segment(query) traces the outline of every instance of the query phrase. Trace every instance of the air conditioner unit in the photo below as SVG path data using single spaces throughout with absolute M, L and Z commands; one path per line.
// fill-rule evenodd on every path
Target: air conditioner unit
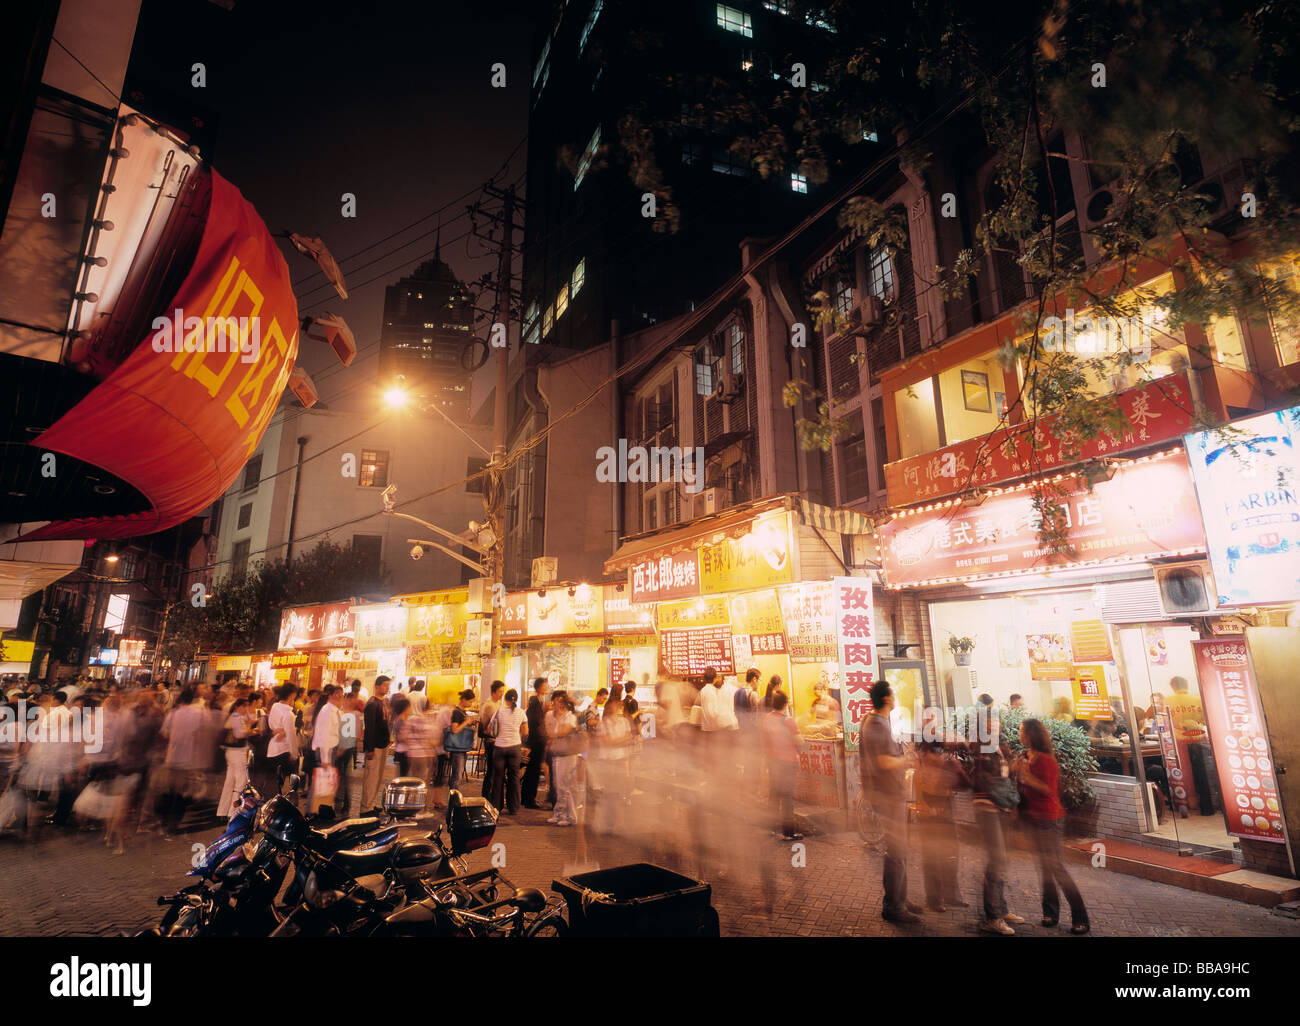
M 730 490 L 724 487 L 718 486 L 706 489 L 694 497 L 694 517 L 700 517 L 720 512 L 731 505 Z
M 951 686 L 951 698 L 953 707 L 960 708 L 974 706 L 979 687 L 977 670 L 973 667 L 965 666 L 957 666 L 952 669 Z
M 850 311 L 848 318 L 850 329 L 870 329 L 882 323 L 884 313 L 883 303 L 879 297 L 872 295 L 866 295 L 863 300 Z
M 1217 593 L 1208 560 L 1158 565 L 1154 570 L 1161 608 L 1166 616 L 1177 617 L 1207 614 L 1217 609 L 1216 597 Z
M 709 398 L 728 403 L 739 397 L 743 390 L 743 377 L 723 368 L 718 373 L 717 382 L 712 393 Z
M 1087 198 L 1082 209 L 1078 211 L 1080 225 L 1083 230 L 1091 229 L 1115 216 L 1119 209 L 1117 205 L 1121 194 L 1116 183 L 1110 183 L 1092 192 Z

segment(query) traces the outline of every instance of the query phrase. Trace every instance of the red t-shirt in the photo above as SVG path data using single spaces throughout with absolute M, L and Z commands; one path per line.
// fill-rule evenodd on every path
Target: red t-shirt
M 1027 787 L 1023 788 L 1021 812 L 1028 818 L 1044 821 L 1054 821 L 1064 816 L 1064 809 L 1059 799 L 1059 766 L 1053 754 L 1037 753 L 1029 770 L 1039 782 L 1048 788 L 1048 794 Z

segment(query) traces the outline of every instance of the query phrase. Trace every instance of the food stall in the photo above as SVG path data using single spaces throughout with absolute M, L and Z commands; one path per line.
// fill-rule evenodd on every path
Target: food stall
M 482 665 L 477 659 L 466 658 L 465 645 L 470 615 L 468 587 L 457 588 L 395 596 L 393 602 L 405 607 L 405 673 L 392 674 L 397 690 L 406 690 L 410 678 L 424 679 L 430 703 L 455 703 L 457 692 L 477 684 Z

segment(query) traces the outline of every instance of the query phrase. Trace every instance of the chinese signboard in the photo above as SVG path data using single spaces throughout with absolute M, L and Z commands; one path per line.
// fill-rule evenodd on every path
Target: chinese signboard
M 660 662 L 665 672 L 680 676 L 699 676 L 710 666 L 723 675 L 735 673 L 731 643 L 730 628 L 726 625 L 687 630 L 665 630 L 660 635 Z
M 271 662 L 273 669 L 287 669 L 295 667 L 303 667 L 309 665 L 310 657 L 307 653 L 287 652 L 277 652 L 272 655 Z M 242 669 L 242 666 L 231 666 L 230 669 Z M 234 658 L 238 657 L 217 657 L 219 659 Z M 216 669 L 224 668 L 216 665 Z
M 726 538 L 715 544 L 702 545 L 698 550 L 700 583 L 703 593 L 710 594 L 761 588 L 793 581 L 793 565 L 791 555 L 791 534 L 789 513 L 758 519 L 749 533 L 739 538 Z
M 784 654 L 786 650 L 783 618 L 775 590 L 767 590 L 733 597 L 731 601 L 731 619 L 733 634 L 747 637 L 751 655 L 762 654 Z
M 384 604 L 368 607 L 352 607 L 356 649 L 369 651 L 401 648 L 405 642 L 407 631 L 407 611 L 405 607 Z
M 118 665 L 131 666 L 141 665 L 145 646 L 145 640 L 122 639 L 119 645 Z M 247 665 L 242 668 L 247 670 Z
M 1028 489 L 993 496 L 977 507 L 954 506 L 938 511 L 897 518 L 882 527 L 882 560 L 890 587 L 971 578 L 1051 566 L 1053 554 L 1039 538 L 1041 519 Z M 1079 562 L 1140 558 L 1199 550 L 1204 544 L 1200 514 L 1183 454 L 1173 453 L 1144 463 L 1120 468 L 1112 480 L 1097 483 L 1092 493 L 1082 487 L 1057 499 L 1064 511 L 1066 534 Z
M 628 583 L 631 591 L 630 602 L 658 601 L 698 595 L 700 590 L 696 552 L 692 548 L 678 553 L 650 558 L 632 565 L 628 570 Z
M 846 751 L 857 752 L 862 720 L 870 707 L 870 689 L 876 678 L 876 662 L 871 581 L 865 578 L 839 578 L 832 579 L 837 632 L 845 742 Z
M 603 588 L 604 628 L 606 632 L 634 631 L 643 633 L 653 630 L 655 619 L 653 606 L 647 603 L 636 603 L 632 602 L 626 589 L 617 590 L 612 586 Z
M 684 602 L 662 603 L 657 607 L 657 622 L 660 630 L 712 626 L 727 626 L 730 622 L 730 612 L 728 600 L 724 597 L 718 597 Z
M 1244 639 L 1225 639 L 1192 641 L 1207 724 L 1210 729 L 1228 833 L 1238 836 L 1285 844 L 1279 794 L 1272 756 Z
M 336 647 L 352 647 L 354 639 L 350 602 L 302 607 L 283 611 L 277 649 L 325 650 Z
M 1210 559 L 1220 605 L 1250 605 L 1300 600 L 1300 406 L 1286 410 L 1234 422 L 1230 430 L 1218 429 L 1186 436 L 1187 451 L 1201 504 Z
M 828 582 L 796 584 L 778 589 L 779 600 L 785 623 L 785 630 L 790 659 L 796 662 L 816 662 L 833 661 L 838 657 L 833 589 Z
M 891 504 L 906 505 L 956 494 L 974 488 L 1052 470 L 1068 462 L 1105 456 L 1180 436 L 1192 426 L 1193 407 L 1184 376 L 1178 374 L 1120 393 L 1116 398 L 1129 423 L 1129 429 L 1116 433 L 1103 433 L 1093 440 L 1080 442 L 1076 455 L 1063 454 L 1061 440 L 1052 432 L 1053 416 L 1040 419 L 1035 440 L 1031 425 L 1014 426 L 885 466 L 886 483 Z
M 401 597 L 407 608 L 407 628 L 406 632 L 408 673 L 432 675 L 459 672 L 462 666 L 463 646 L 466 634 L 468 592 L 465 588 L 449 591 Z
M 566 588 L 547 589 L 544 595 L 531 591 L 526 594 L 527 612 L 527 631 L 529 637 L 540 637 L 570 635 L 599 634 L 604 631 L 601 589 L 585 585 L 577 588 L 571 596 Z
M 501 640 L 526 637 L 527 633 L 527 592 L 508 592 L 498 612 L 498 626 Z
M 838 808 L 841 804 L 839 792 L 840 769 L 843 756 L 838 744 L 834 742 L 810 740 L 800 752 L 798 769 L 796 777 L 795 800 L 803 804 Z
M 1071 680 L 1074 705 L 1074 714 L 1077 719 L 1110 721 L 1114 718 L 1108 701 L 1106 667 L 1100 664 L 1083 664 L 1074 666 L 1074 673 Z

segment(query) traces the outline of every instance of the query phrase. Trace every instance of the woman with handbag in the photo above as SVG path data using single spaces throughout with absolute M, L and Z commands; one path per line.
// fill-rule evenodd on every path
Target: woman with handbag
M 1059 920 L 1059 888 L 1065 892 L 1072 916 L 1071 934 L 1082 935 L 1090 932 L 1088 914 L 1080 892 L 1064 866 L 1062 856 L 1063 831 L 1065 812 L 1059 797 L 1060 768 L 1054 754 L 1050 733 L 1040 719 L 1028 718 L 1020 724 L 1020 740 L 1025 749 L 1016 766 L 1023 801 L 1022 814 L 1033 838 L 1038 860 L 1042 890 L 1042 926 L 1055 927 Z
M 249 699 L 241 698 L 235 701 L 225 722 L 221 746 L 226 761 L 226 772 L 217 811 L 218 818 L 227 818 L 238 796 L 249 783 L 249 739 L 256 725 L 249 713 Z
M 547 715 L 547 729 L 551 742 L 557 799 L 553 813 L 547 822 L 561 827 L 574 826 L 577 821 L 577 807 L 575 789 L 578 759 L 586 747 L 586 733 L 578 729 L 578 723 L 573 704 L 565 692 L 557 692 L 552 698 L 552 710 Z
M 1005 880 L 1007 864 L 1005 818 L 1019 803 L 1019 796 L 1005 760 L 997 747 L 988 752 L 980 742 L 972 744 L 972 806 L 984 849 L 986 862 L 983 883 L 983 919 L 980 925 L 980 931 L 1006 936 L 1015 935 L 1011 924 L 1024 924 L 1023 917 L 1010 912 L 1005 897 Z

